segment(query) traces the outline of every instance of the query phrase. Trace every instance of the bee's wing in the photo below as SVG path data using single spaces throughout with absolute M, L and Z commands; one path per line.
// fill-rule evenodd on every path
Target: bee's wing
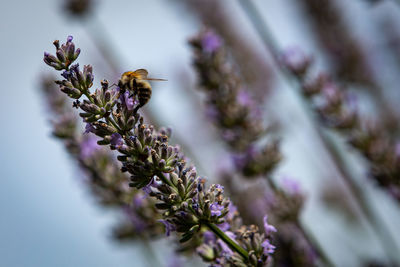
M 165 79 L 151 78 L 145 78 L 144 80 L 158 81 L 168 81 Z
M 147 79 L 148 73 L 149 72 L 145 69 L 138 69 L 134 71 L 133 74 L 136 77 L 134 78 L 143 79 Z

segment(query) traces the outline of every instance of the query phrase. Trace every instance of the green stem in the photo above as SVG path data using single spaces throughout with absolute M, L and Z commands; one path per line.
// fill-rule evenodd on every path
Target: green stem
M 94 101 L 88 90 L 86 92 L 86 89 L 83 93 L 88 99 L 91 103 L 94 103 Z
M 118 132 L 122 132 L 120 128 L 117 124 L 112 118 L 106 117 L 106 121 L 112 124 L 114 127 Z M 125 134 L 124 132 L 123 134 Z
M 214 224 L 212 223 L 206 222 L 205 225 L 217 236 L 222 240 L 232 249 L 238 253 L 246 260 L 247 260 L 249 256 L 247 251 L 243 248 L 241 247 L 234 241 L 230 238 L 220 229 Z
M 175 187 L 170 180 L 168 180 L 162 172 L 158 172 L 160 173 L 156 174 L 161 180 L 162 182 L 174 188 L 175 188 Z

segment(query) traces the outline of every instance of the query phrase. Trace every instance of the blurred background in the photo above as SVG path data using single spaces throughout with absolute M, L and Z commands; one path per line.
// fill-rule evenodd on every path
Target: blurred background
M 192 65 L 193 55 L 187 41 L 207 24 L 215 29 L 226 41 L 249 88 L 262 105 L 263 118 L 267 124 L 276 125 L 276 134 L 281 140 L 283 159 L 272 175 L 279 185 L 283 177 L 290 177 L 298 181 L 306 196 L 306 202 L 300 219 L 336 266 L 366 266 L 367 262 L 385 262 L 389 254 L 393 262 L 400 264 L 400 209 L 398 203 L 367 178 L 365 161 L 347 146 L 344 138 L 329 130 L 323 130 L 337 145 L 340 154 L 380 225 L 387 230 L 383 235 L 391 237 L 392 251 L 387 251 L 376 231 L 358 209 L 343 182 L 329 152 L 322 145 L 314 126 L 312 113 L 305 107 L 297 90 L 279 70 L 249 14 L 239 1 L 156 1 L 91 1 L 90 13 L 83 18 L 67 12 L 65 6 L 68 1 L 4 1 L 0 12 L 2 70 L 0 74 L 3 94 L 1 109 L 2 139 L 0 178 L 0 266 L 149 266 L 140 243 L 120 244 L 111 238 L 110 228 L 116 220 L 115 213 L 97 205 L 83 184 L 81 177 L 60 143 L 51 138 L 51 129 L 39 90 L 42 73 L 56 72 L 43 63 L 43 51 L 53 51 L 52 41 L 59 38 L 63 43 L 68 35 L 74 36 L 74 41 L 82 50 L 80 62 L 93 65 L 96 87 L 103 78 L 116 82 L 123 71 L 147 68 L 152 77 L 169 79 L 167 83 L 154 83 L 152 100 L 144 109 L 157 124 L 171 127 L 178 142 L 189 151 L 201 175 L 211 180 L 216 179 L 222 166 L 229 166 L 229 153 L 218 137 L 216 130 L 206 119 L 203 101 L 205 96 L 197 90 L 197 77 Z M 384 113 L 393 115 L 386 125 L 395 127 L 398 123 L 400 92 L 400 4 L 395 0 L 370 1 L 364 0 L 327 0 L 322 2 L 307 0 L 253 0 L 254 5 L 268 27 L 278 50 L 297 47 L 313 57 L 316 68 L 329 71 L 350 91 L 355 93 L 362 113 L 385 121 Z M 167 267 L 171 249 L 165 246 L 170 240 L 164 239 L 153 243 L 155 254 Z M 396 141 L 399 134 L 393 131 Z

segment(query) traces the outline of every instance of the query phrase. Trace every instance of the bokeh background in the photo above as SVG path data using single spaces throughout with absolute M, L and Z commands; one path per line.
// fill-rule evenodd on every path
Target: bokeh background
M 168 83 L 155 84 L 151 103 L 144 108 L 153 113 L 161 125 L 170 126 L 192 153 L 201 173 L 211 179 L 215 176 L 220 166 L 226 163 L 227 152 L 218 140 L 215 130 L 205 119 L 201 95 L 195 90 L 196 76 L 191 66 L 191 51 L 186 41 L 203 27 L 199 16 L 182 1 L 149 0 L 145 1 L 95 1 L 92 18 L 82 21 L 68 16 L 63 9 L 63 1 L 3 1 L 0 11 L 2 103 L 0 107 L 1 124 L 0 139 L 2 143 L 0 154 L 0 266 L 150 266 L 139 244 L 120 245 L 110 238 L 110 226 L 115 219 L 115 214 L 96 205 L 83 185 L 78 172 L 64 151 L 62 145 L 51 138 L 43 100 L 38 92 L 41 75 L 52 71 L 43 62 L 43 51 L 53 51 L 52 41 L 56 39 L 64 41 L 67 35 L 73 35 L 75 42 L 82 50 L 80 62 L 93 64 L 96 84 L 103 78 L 116 81 L 122 71 L 147 68 L 153 77 L 168 78 Z M 349 218 L 323 204 L 321 192 L 332 190 L 341 185 L 328 154 L 316 140 L 316 135 L 295 91 L 275 73 L 270 56 L 239 4 L 235 1 L 224 0 L 224 15 L 231 18 L 232 26 L 249 45 L 260 61 L 265 61 L 272 74 L 261 95 L 265 98 L 264 110 L 266 121 L 279 123 L 284 160 L 274 174 L 276 180 L 288 175 L 298 180 L 307 196 L 307 203 L 302 215 L 302 220 L 337 266 L 359 266 L 361 257 L 380 260 L 385 257 L 377 238 L 361 215 L 355 210 L 359 224 L 352 224 Z M 388 45 L 400 46 L 386 36 L 384 30 L 392 27 L 400 32 L 400 6 L 389 0 L 374 4 L 361 0 L 336 0 L 346 25 L 365 51 L 375 75 L 386 96 L 386 102 L 398 111 L 400 73 L 399 63 L 388 49 Z M 317 66 L 328 68 L 328 61 L 316 39 L 314 30 L 297 0 L 253 0 L 272 31 L 280 48 L 298 46 L 315 57 Z M 364 163 L 350 152 L 346 161 L 358 178 L 357 183 L 363 187 L 370 203 L 400 247 L 400 209 L 387 195 L 366 181 Z M 164 248 L 168 240 L 155 243 L 157 255 L 160 259 L 168 259 L 169 249 Z M 109 67 L 100 50 L 105 48 L 117 65 L 117 71 Z M 375 114 L 371 99 L 361 94 L 360 99 L 366 103 L 363 108 Z M 341 150 L 349 152 L 343 141 Z

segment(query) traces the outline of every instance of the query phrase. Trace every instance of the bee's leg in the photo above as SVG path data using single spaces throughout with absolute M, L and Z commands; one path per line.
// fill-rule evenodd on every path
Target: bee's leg
M 133 111 L 133 114 L 136 114 L 139 109 L 140 108 L 144 105 L 140 105 L 140 104 L 136 106 Z
M 109 89 L 113 87 L 118 85 L 114 83 L 112 85 L 108 86 L 108 90 Z
M 140 107 L 141 109 L 141 106 L 139 105 L 137 105 L 133 110 L 133 114 L 136 114 Z

